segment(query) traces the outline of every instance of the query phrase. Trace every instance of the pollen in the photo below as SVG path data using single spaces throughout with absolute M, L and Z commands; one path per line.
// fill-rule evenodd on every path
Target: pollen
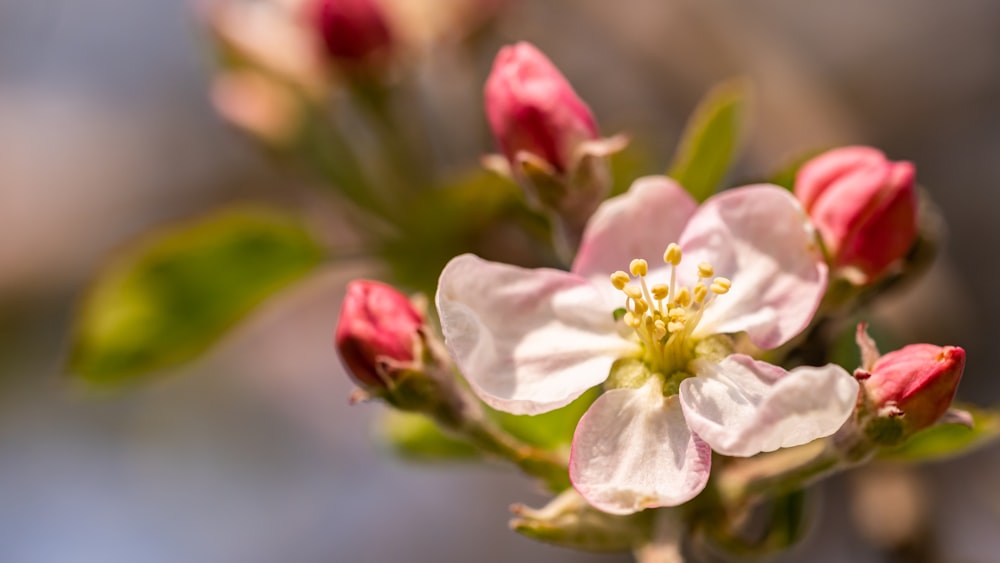
M 645 360 L 651 367 L 666 374 L 685 369 L 687 362 L 693 359 L 694 340 L 692 335 L 704 312 L 718 296 L 726 294 L 731 288 L 731 281 L 723 277 L 715 277 L 716 270 L 709 262 L 700 262 L 696 267 L 697 278 L 690 287 L 678 283 L 678 269 L 683 257 L 682 249 L 677 243 L 670 243 L 662 256 L 669 270 L 669 279 L 650 284 L 646 279 L 650 273 L 648 261 L 640 258 L 630 260 L 627 271 L 618 270 L 610 276 L 611 284 L 625 295 L 623 323 L 634 331 L 643 347 Z

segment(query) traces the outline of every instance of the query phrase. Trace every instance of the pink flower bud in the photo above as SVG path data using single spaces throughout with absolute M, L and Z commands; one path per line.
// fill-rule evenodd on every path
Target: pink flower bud
M 367 388 L 385 388 L 387 383 L 384 369 L 380 374 L 380 364 L 386 362 L 405 363 L 414 362 L 419 331 L 424 324 L 423 315 L 416 309 L 407 297 L 391 286 L 378 282 L 366 280 L 358 280 L 348 284 L 335 334 L 335 344 L 342 362 L 354 379 Z
M 819 231 L 836 267 L 857 269 L 870 281 L 885 273 L 890 266 L 905 255 L 913 245 L 917 232 L 917 199 L 914 183 L 914 166 L 908 162 L 894 162 L 887 160 L 882 152 L 870 147 L 854 146 L 831 150 L 812 159 L 801 168 L 796 178 L 795 193 L 804 206 Z
M 315 0 L 311 14 L 314 24 L 320 35 L 326 53 L 337 65 L 346 66 L 348 70 L 360 70 L 369 67 L 382 65 L 394 45 L 394 38 L 384 13 L 376 0 Z
M 574 151 L 581 142 L 596 139 L 599 134 L 595 120 L 589 108 L 577 95 L 571 86 L 550 60 L 531 44 L 522 42 L 500 49 L 484 89 L 487 117 L 498 146 L 516 171 L 518 162 L 517 156 L 520 151 L 528 152 L 548 163 L 558 173 L 566 172 L 572 163 Z
M 961 347 L 947 346 L 943 347 L 927 344 L 914 344 L 881 356 L 870 370 L 871 376 L 863 380 L 864 389 L 869 403 L 881 417 L 901 417 L 904 436 L 934 424 L 949 409 L 964 370 L 965 352 Z

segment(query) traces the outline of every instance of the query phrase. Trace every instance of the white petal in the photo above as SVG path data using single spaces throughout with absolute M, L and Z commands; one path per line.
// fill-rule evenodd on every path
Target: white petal
M 759 185 L 729 190 L 707 200 L 689 221 L 680 241 L 684 254 L 680 272 L 681 279 L 690 283 L 698 262 L 705 261 L 714 266 L 716 275 L 729 278 L 733 284 L 729 293 L 718 297 L 705 312 L 694 336 L 702 337 L 715 333 L 731 333 L 746 331 L 754 344 L 765 349 L 773 348 L 789 340 L 808 325 L 826 289 L 827 268 L 807 217 L 794 197 L 778 186 Z
M 612 363 L 618 358 L 636 351 L 637 345 L 619 337 L 613 317 L 613 305 L 604 302 L 602 294 L 582 278 L 562 271 L 546 269 L 533 270 L 487 261 L 467 253 L 455 258 L 445 267 L 440 279 L 436 300 L 446 345 L 473 390 L 483 401 L 497 409 L 516 414 L 536 414 L 564 406 L 588 389 L 607 378 Z
M 653 378 L 640 389 L 618 389 L 609 391 L 599 397 L 580 420 L 574 436 L 570 465 L 570 477 L 575 487 L 588 502 L 603 511 L 616 514 L 627 514 L 654 507 L 679 505 L 693 498 L 705 487 L 710 473 L 711 449 L 689 430 L 676 396 L 664 398 L 659 378 Z
M 678 240 L 685 224 L 698 206 L 681 186 L 671 179 L 664 176 L 649 176 L 637 179 L 626 193 L 603 202 L 588 222 L 572 271 L 599 284 L 609 285 L 608 275 L 617 270 L 627 270 L 632 258 L 645 258 L 653 268 L 663 263 L 662 257 L 667 245 Z
M 800 445 L 831 434 L 838 430 L 851 414 L 857 401 L 858 382 L 841 367 L 831 364 L 821 367 L 800 367 L 787 372 L 776 366 L 741 355 L 732 355 L 715 364 L 704 359 L 695 360 L 694 368 L 697 376 L 683 381 L 680 386 L 680 401 L 690 428 L 717 452 L 732 456 L 749 456 L 785 447 Z

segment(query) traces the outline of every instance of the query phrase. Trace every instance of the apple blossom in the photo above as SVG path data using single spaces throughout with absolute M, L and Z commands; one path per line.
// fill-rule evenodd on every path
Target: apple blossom
M 567 171 L 574 157 L 573 153 L 582 142 L 599 138 L 599 133 L 595 119 L 589 108 L 579 97 L 565 78 L 546 56 L 529 43 L 522 42 L 500 49 L 484 89 L 486 111 L 488 120 L 499 147 L 515 169 L 524 153 L 536 157 L 559 172 Z
M 834 433 L 851 413 L 857 399 L 857 382 L 838 366 L 796 368 L 790 372 L 735 352 L 732 334 L 744 332 L 753 344 L 766 350 L 788 341 L 808 324 L 826 288 L 827 269 L 803 210 L 792 196 L 776 186 L 760 185 L 734 189 L 712 197 L 699 207 L 679 185 L 664 176 L 639 179 L 626 194 L 603 203 L 586 226 L 581 247 L 570 273 L 551 269 L 530 270 L 462 255 L 449 262 L 441 276 L 436 300 L 446 344 L 476 395 L 495 408 L 517 414 L 536 414 L 565 406 L 592 386 L 605 382 L 606 392 L 596 400 L 576 426 L 569 475 L 579 493 L 601 511 L 625 514 L 651 507 L 678 505 L 702 491 L 710 474 L 711 450 L 738 457 L 800 444 Z
M 831 150 L 808 161 L 797 174 L 794 191 L 819 231 L 830 254 L 833 266 L 847 273 L 860 271 L 859 281 L 866 282 L 878 278 L 911 249 L 917 234 L 917 197 L 914 182 L 914 167 L 910 162 L 890 162 L 881 151 L 870 147 L 854 146 Z
M 559 251 L 568 257 L 578 244 L 587 220 L 610 190 L 611 184 L 607 156 L 623 148 L 628 141 L 622 136 L 600 139 L 596 121 L 590 109 L 550 60 L 530 43 L 522 42 L 502 48 L 498 54 L 484 88 L 485 107 L 488 121 L 502 155 L 486 159 L 488 166 L 510 175 L 521 185 L 531 203 L 549 214 L 555 223 L 555 235 Z
M 916 432 L 932 425 L 948 413 L 964 370 L 966 353 L 961 347 L 924 344 L 913 344 L 880 356 L 873 340 L 867 334 L 866 327 L 863 323 L 858 326 L 856 339 L 862 351 L 863 366 L 855 371 L 855 376 L 861 381 L 863 404 L 859 414 L 870 438 L 884 445 L 894 445 Z
M 320 37 L 325 53 L 330 59 L 332 63 L 346 71 L 375 70 L 383 66 L 395 43 L 386 15 L 377 0 L 313 0 L 310 14 L 314 30 Z
M 363 386 L 370 389 L 384 389 L 389 383 L 385 363 L 410 364 L 416 360 L 420 332 L 425 322 L 423 316 L 413 305 L 407 297 L 394 288 L 381 282 L 366 280 L 355 280 L 348 285 L 335 333 L 335 343 L 341 360 L 351 376 Z

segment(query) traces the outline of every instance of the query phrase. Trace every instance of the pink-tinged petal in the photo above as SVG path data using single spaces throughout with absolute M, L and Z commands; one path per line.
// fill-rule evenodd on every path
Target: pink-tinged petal
M 474 391 L 484 402 L 497 409 L 516 414 L 536 414 L 564 406 L 591 387 L 605 380 L 614 360 L 637 350 L 637 345 L 619 337 L 612 313 L 613 305 L 604 302 L 602 294 L 584 279 L 566 272 L 547 269 L 533 270 L 486 261 L 469 253 L 455 258 L 446 266 L 440 278 L 436 300 L 446 345 Z
M 730 278 L 733 287 L 727 294 L 719 296 L 706 310 L 694 333 L 697 338 L 716 333 L 732 333 L 745 331 L 756 346 L 769 350 L 787 341 L 808 325 L 826 289 L 827 267 L 807 217 L 794 197 L 784 189 L 769 185 L 756 185 L 726 191 L 707 200 L 689 221 L 680 241 L 684 254 L 679 278 L 690 284 L 698 263 L 704 261 L 714 265 L 715 275 Z
M 811 210 L 823 192 L 827 190 L 831 184 L 844 174 L 860 167 L 878 166 L 886 162 L 884 153 L 877 149 L 865 146 L 848 146 L 826 152 L 819 157 L 811 159 L 801 167 L 797 174 L 795 185 L 795 194 L 807 210 Z
M 697 204 L 681 186 L 671 179 L 664 176 L 649 176 L 637 179 L 626 193 L 606 201 L 598 208 L 587 224 L 580 247 L 572 268 L 573 272 L 601 284 L 610 286 L 607 280 L 609 274 L 617 270 L 627 270 L 630 261 L 634 258 L 644 258 L 654 267 L 663 263 L 663 253 L 669 243 L 677 241 L 686 223 L 695 211 Z
M 716 451 L 725 455 L 746 457 L 784 447 L 798 446 L 832 434 L 840 428 L 853 411 L 858 398 L 858 382 L 841 367 L 831 364 L 821 367 L 800 367 L 787 372 L 776 366 L 741 355 L 732 355 L 715 364 L 704 359 L 695 360 L 694 370 L 697 376 L 683 381 L 680 386 L 680 401 L 689 427 Z
M 598 398 L 581 419 L 575 432 L 569 468 L 571 480 L 577 490 L 589 503 L 603 511 L 616 514 L 629 514 L 648 508 L 679 505 L 693 498 L 705 487 L 710 473 L 711 449 L 689 430 L 676 396 L 664 398 L 659 378 L 653 378 L 640 389 L 617 389 L 606 392 Z

